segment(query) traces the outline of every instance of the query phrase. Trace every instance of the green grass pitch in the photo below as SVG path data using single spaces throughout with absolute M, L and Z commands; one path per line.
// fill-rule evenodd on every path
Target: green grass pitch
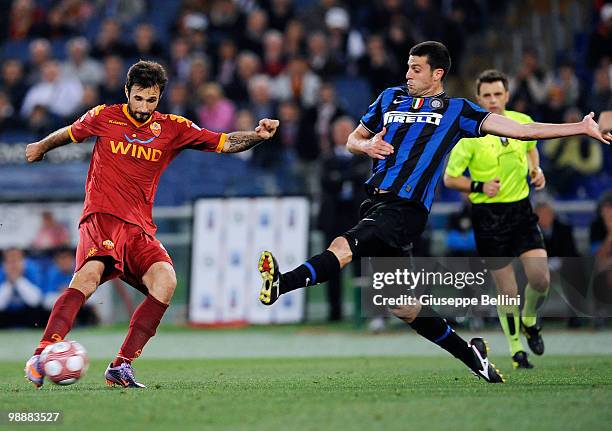
M 102 375 L 107 363 L 99 360 L 92 361 L 87 376 L 73 386 L 61 387 L 48 383 L 38 392 L 22 378 L 22 362 L 0 361 L 0 411 L 64 411 L 63 425 L 45 426 L 10 425 L 8 429 L 70 429 L 113 431 L 123 429 L 164 430 L 367 430 L 390 429 L 441 430 L 608 430 L 612 421 L 612 360 L 611 356 L 594 356 L 545 356 L 538 359 L 536 369 L 529 371 L 509 371 L 504 365 L 508 382 L 504 385 L 491 385 L 475 379 L 452 357 L 379 357 L 259 359 L 138 360 L 135 367 L 139 380 L 148 385 L 147 390 L 129 390 L 106 387 Z M 510 361 L 503 357 L 493 357 L 498 366 Z

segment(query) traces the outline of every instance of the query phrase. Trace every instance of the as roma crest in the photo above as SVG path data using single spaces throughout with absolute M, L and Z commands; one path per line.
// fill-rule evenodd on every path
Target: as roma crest
M 161 126 L 159 123 L 155 122 L 153 122 L 150 126 L 150 128 L 151 132 L 156 136 L 154 137 L 159 137 L 159 136 L 161 133 Z

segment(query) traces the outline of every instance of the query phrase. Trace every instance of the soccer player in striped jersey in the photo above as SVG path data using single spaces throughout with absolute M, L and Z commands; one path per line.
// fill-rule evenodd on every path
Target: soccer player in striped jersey
M 272 305 L 282 293 L 324 282 L 354 259 L 364 256 L 402 256 L 405 249 L 419 237 L 424 230 L 436 187 L 444 168 L 444 158 L 461 138 L 482 136 L 489 134 L 526 140 L 586 134 L 608 144 L 612 139 L 610 134 L 603 135 L 590 113 L 580 122 L 567 124 L 519 123 L 502 115 L 491 113 L 464 99 L 448 97 L 444 92 L 443 81 L 450 68 L 450 56 L 446 47 L 439 42 L 427 41 L 414 46 L 410 51 L 405 85 L 385 89 L 369 107 L 357 127 L 349 137 L 347 147 L 353 153 L 366 155 L 374 160 L 372 174 L 365 184 L 371 197 L 363 203 L 358 224 L 332 241 L 327 250 L 309 259 L 294 270 L 281 274 L 276 260 L 270 251 L 263 251 L 258 267 L 263 280 L 259 300 L 266 305 Z M 421 335 L 448 351 L 467 365 L 474 374 L 492 383 L 502 382 L 503 378 L 488 360 L 484 340 L 476 337 L 467 343 L 430 307 L 418 304 L 391 308 L 393 314 L 407 323 Z
M 520 257 L 528 282 L 525 292 L 522 317 L 518 305 L 498 305 L 497 310 L 503 331 L 508 340 L 514 368 L 532 368 L 520 338 L 520 332 L 524 332 L 532 352 L 541 356 L 544 351 L 544 344 L 541 334 L 541 327 L 536 324 L 536 307 L 546 296 L 549 286 L 549 274 L 544 239 L 529 200 L 528 173 L 537 191 L 545 187 L 545 177 L 539 165 L 539 157 L 535 140 L 524 141 L 491 135 L 462 139 L 451 151 L 443 182 L 447 187 L 468 193 L 472 206 L 472 220 L 478 252 L 490 270 L 499 294 L 517 297 L 518 289 L 512 262 L 514 257 Z M 476 82 L 476 94 L 478 103 L 489 111 L 525 124 L 534 122 L 528 115 L 505 109 L 509 99 L 508 78 L 498 70 L 487 70 L 480 74 Z M 469 169 L 470 177 L 464 176 L 465 169 Z

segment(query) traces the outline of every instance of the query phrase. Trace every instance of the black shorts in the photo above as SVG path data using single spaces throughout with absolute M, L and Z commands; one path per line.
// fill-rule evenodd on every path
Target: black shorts
M 538 224 L 538 217 L 533 211 L 529 199 L 526 198 L 517 202 L 505 203 L 476 204 L 472 205 L 472 221 L 478 253 L 483 258 L 490 269 L 499 269 L 507 265 L 511 260 L 527 251 L 535 249 L 545 249 L 544 239 Z
M 425 228 L 428 217 L 428 212 L 420 203 L 400 198 L 392 193 L 376 194 L 361 204 L 359 215 L 360 221 L 352 228 L 342 235 L 346 238 L 353 253 L 353 258 L 366 257 L 390 257 L 405 256 L 414 243 L 418 240 Z

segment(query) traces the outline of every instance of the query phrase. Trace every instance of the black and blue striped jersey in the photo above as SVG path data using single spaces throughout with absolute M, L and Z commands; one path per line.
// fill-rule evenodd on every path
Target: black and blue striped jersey
M 403 198 L 419 202 L 429 211 L 433 202 L 435 190 L 443 171 L 446 156 L 458 141 L 465 137 L 481 137 L 481 124 L 490 113 L 464 98 L 450 98 L 443 93 L 430 97 L 419 98 L 409 95 L 406 86 L 398 86 L 385 89 L 369 107 L 360 122 L 369 132 L 376 134 L 386 127 L 387 129 L 383 139 L 394 147 L 394 153 L 381 160 L 374 160 L 371 177 L 366 181 L 366 186 L 369 190 L 376 188 L 387 190 Z

